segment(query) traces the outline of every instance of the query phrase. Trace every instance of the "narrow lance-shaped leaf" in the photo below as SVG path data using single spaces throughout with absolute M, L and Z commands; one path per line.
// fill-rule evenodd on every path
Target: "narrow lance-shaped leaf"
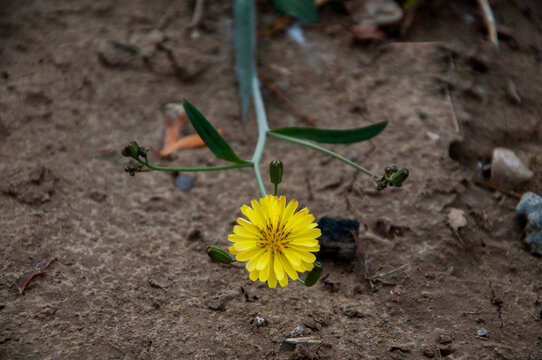
M 241 98 L 242 115 L 243 119 L 247 118 L 250 106 L 251 88 L 251 83 L 255 65 L 255 9 L 254 0 L 234 0 L 235 51 L 235 68 L 238 81 Z
M 318 12 L 317 7 L 314 0 L 274 0 L 274 4 L 277 9 L 287 14 L 306 22 L 314 23 L 318 21 Z
M 300 139 L 310 140 L 322 143 L 339 144 L 344 144 L 364 141 L 374 137 L 384 130 L 387 125 L 387 122 L 383 122 L 360 128 L 344 130 L 323 129 L 294 127 L 286 127 L 270 130 L 270 132 Z
M 240 158 L 214 127 L 203 115 L 196 107 L 187 100 L 183 98 L 183 106 L 191 123 L 200 137 L 214 154 L 220 159 L 239 164 L 247 163 L 247 161 Z

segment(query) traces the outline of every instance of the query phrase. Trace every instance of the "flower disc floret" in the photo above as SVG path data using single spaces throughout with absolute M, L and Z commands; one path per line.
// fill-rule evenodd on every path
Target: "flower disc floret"
M 310 271 L 316 258 L 313 253 L 319 251 L 320 247 L 317 239 L 321 234 L 313 215 L 309 214 L 309 210 L 305 208 L 297 212 L 298 202 L 292 199 L 286 206 L 286 200 L 284 196 L 279 197 L 268 195 L 264 198 L 260 198 L 259 202 L 255 200 L 251 201 L 251 206 L 243 205 L 240 210 L 248 219 L 240 218 L 236 219 L 239 225 L 234 226 L 233 233 L 228 238 L 233 244 L 229 249 L 230 253 L 236 255 L 236 261 L 247 261 L 246 268 L 250 273 L 250 278 L 253 282 L 258 279 L 263 282 L 267 282 L 270 288 L 276 288 L 277 282 L 283 287 L 288 285 L 288 277 L 294 280 L 298 280 L 298 272 Z

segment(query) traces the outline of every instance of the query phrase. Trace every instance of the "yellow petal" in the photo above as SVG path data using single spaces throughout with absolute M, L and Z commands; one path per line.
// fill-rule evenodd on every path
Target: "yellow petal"
M 271 253 L 265 249 L 264 250 L 265 252 L 261 255 L 258 261 L 256 268 L 257 270 L 262 271 L 263 269 L 269 265 Z
M 241 211 L 253 224 L 258 225 L 261 221 L 257 216 L 254 210 L 248 206 L 247 205 L 243 205 L 241 208 Z
M 288 242 L 289 245 L 311 246 L 315 246 L 319 244 L 318 240 L 317 240 L 313 238 L 296 238 Z
M 246 265 L 246 269 L 250 272 L 251 272 L 256 270 L 257 260 L 256 262 L 257 258 L 255 260 L 254 258 L 249 261 L 248 261 Z
M 240 236 L 244 237 L 258 240 L 260 235 L 259 232 L 256 234 L 255 234 L 244 227 L 239 225 L 235 225 L 237 226 L 234 226 L 234 233 Z
M 268 280 L 271 267 L 269 264 L 263 270 L 259 271 L 259 277 L 260 281 L 265 283 Z
M 303 261 L 309 263 L 313 263 L 316 259 L 315 255 L 309 252 L 304 251 L 300 251 L 296 249 L 290 248 L 289 247 L 289 252 L 293 253 L 299 258 Z
M 252 222 L 260 228 L 265 228 L 267 225 L 267 217 L 264 213 L 261 206 L 260 205 L 257 201 L 253 200 L 251 203 L 253 210 L 254 208 L 254 213 L 257 220 L 256 222 Z
M 277 278 L 275 273 L 273 269 L 269 266 L 270 269 L 268 281 L 268 286 L 271 288 L 275 288 L 277 284 Z
M 290 233 L 289 237 L 294 238 L 311 238 L 315 239 L 321 236 L 321 230 L 317 228 L 300 228 L 302 229 L 296 229 L 294 230 Z
M 276 276 L 277 280 L 281 281 L 285 276 L 284 270 L 282 265 L 280 261 L 280 256 L 276 255 L 274 257 L 274 272 Z
M 250 272 L 250 280 L 255 281 L 258 279 L 259 275 L 259 271 L 258 270 L 254 270 Z
M 237 252 L 241 252 L 253 249 L 257 247 L 257 243 L 253 241 L 245 241 L 241 242 L 238 242 L 234 243 L 233 248 Z
M 245 241 L 253 240 L 254 241 L 259 240 L 252 237 L 247 237 L 236 234 L 231 234 L 229 235 L 228 236 L 228 240 L 232 242 Z
M 286 207 L 283 217 L 283 222 L 285 222 L 289 221 L 291 216 L 293 215 L 298 206 L 298 201 L 294 200 L 291 200 Z
M 279 280 L 279 285 L 280 283 L 281 287 L 286 287 L 288 284 L 288 278 L 287 276 L 283 276 L 285 277 L 281 280 Z
M 261 235 L 260 231 L 256 225 L 255 225 L 251 222 L 243 218 L 239 218 L 238 217 L 237 222 L 249 232 L 255 236 L 258 237 Z
M 289 249 L 285 249 L 283 253 L 286 258 L 290 264 L 294 265 L 292 266 L 297 266 L 301 265 L 301 260 L 297 255 L 297 254 L 293 252 L 288 248 Z
M 306 246 L 293 245 L 289 245 L 289 249 L 290 248 L 300 251 L 309 252 L 317 252 L 320 250 L 320 246 L 318 245 L 312 247 Z
M 249 260 L 253 258 L 255 259 L 261 257 L 262 254 L 265 250 L 266 249 L 257 248 L 239 253 L 236 257 L 237 261 L 245 261 Z
M 288 275 L 292 280 L 296 280 L 298 279 L 298 275 L 297 273 L 292 266 L 283 253 L 280 256 L 281 260 L 281 264 L 282 264 L 284 269 Z M 285 278 L 287 278 L 286 275 Z

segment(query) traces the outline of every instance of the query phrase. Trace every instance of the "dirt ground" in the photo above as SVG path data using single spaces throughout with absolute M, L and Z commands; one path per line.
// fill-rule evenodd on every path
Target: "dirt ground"
M 367 257 L 368 270 L 356 260 L 323 259 L 324 277 L 311 289 L 296 283 L 276 290 L 250 280 L 242 264 L 227 266 L 210 262 L 204 250 L 206 243 L 228 246 L 227 238 L 242 206 L 259 195 L 251 169 L 195 174 L 194 187 L 185 192 L 176 188 L 171 173 L 126 175 L 120 150 L 131 140 L 152 148 L 161 148 L 165 129 L 163 105 L 187 96 L 223 133 L 237 153 L 250 159 L 257 131 L 254 115 L 242 122 L 233 62 L 231 1 L 207 1 L 203 23 L 193 31 L 185 29 L 192 16 L 192 2 L 185 2 L 161 31 L 156 25 L 173 1 L 5 1 L 0 4 L 0 250 L 0 359 L 542 359 L 542 260 L 527 250 L 514 208 L 525 191 L 542 192 L 542 164 L 530 162 L 535 155 L 542 159 L 542 7 L 539 1 L 491 1 L 497 22 L 504 27 L 498 53 L 484 35 L 475 1 L 434 2 L 420 9 L 406 37 L 393 36 L 379 44 L 352 43 L 349 18 L 336 0 L 320 8 L 320 24 L 302 26 L 307 43 L 302 46 L 283 33 L 258 41 L 258 70 L 323 128 L 351 128 L 389 119 L 387 130 L 370 142 L 329 147 L 378 173 L 393 163 L 411 170 L 405 187 L 376 193 L 367 177 L 320 153 L 269 139 L 262 164 L 278 157 L 285 163 L 285 180 L 279 192 L 309 208 L 317 219 L 326 216 L 360 221 L 360 244 Z M 494 147 L 512 148 L 535 173 L 534 179 L 513 189 L 491 188 L 479 166 L 489 163 Z M 271 127 L 307 124 L 267 87 L 262 90 Z M 172 166 L 221 165 L 206 148 L 177 152 L 170 161 L 151 156 L 153 163 Z M 51 255 L 58 259 L 20 295 L 13 281 Z M 446 219 L 451 207 L 465 211 L 467 225 L 454 234 Z M 268 2 L 259 2 L 259 27 L 265 27 L 278 17 Z M 284 341 L 291 337 L 310 337 L 317 342 L 292 346 Z M 522 102 L 510 98 L 509 80 L 514 82 Z M 265 319 L 263 326 L 255 326 L 256 316 Z

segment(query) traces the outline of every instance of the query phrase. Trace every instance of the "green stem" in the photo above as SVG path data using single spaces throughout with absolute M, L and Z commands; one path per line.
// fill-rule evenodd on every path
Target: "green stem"
M 266 197 L 266 193 L 259 168 L 266 140 L 266 135 L 269 129 L 262 97 L 260 92 L 259 83 L 256 72 L 254 72 L 252 78 L 252 92 L 258 126 L 258 139 L 252 160 L 252 162 L 256 179 L 262 197 Z
M 136 160 L 150 169 L 157 171 L 185 172 L 208 171 L 226 170 L 231 169 L 247 167 L 254 165 L 250 162 L 239 164 L 226 165 L 220 166 L 216 166 L 200 168 L 176 168 L 168 167 L 154 166 L 140 159 Z
M 332 151 L 315 144 L 302 140 L 284 135 L 275 133 L 269 130 L 268 134 L 279 139 L 300 145 L 316 150 L 336 158 L 337 159 L 374 178 L 378 176 L 367 169 Z
M 296 281 L 304 285 L 305 285 L 305 282 L 299 278 L 296 280 Z
M 274 184 L 274 196 L 277 196 L 278 194 L 278 184 Z

